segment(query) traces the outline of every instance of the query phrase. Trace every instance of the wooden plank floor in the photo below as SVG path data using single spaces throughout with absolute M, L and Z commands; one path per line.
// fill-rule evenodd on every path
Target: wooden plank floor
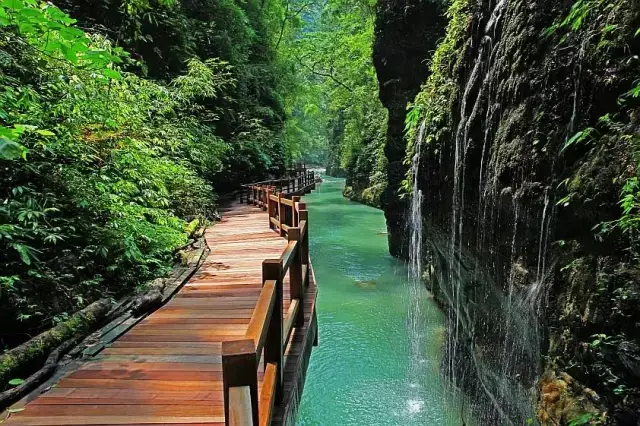
M 223 213 L 223 220 L 208 230 L 206 238 L 212 251 L 201 268 L 173 299 L 143 320 L 94 358 L 63 378 L 53 387 L 24 406 L 22 411 L 12 413 L 5 424 L 13 425 L 224 425 L 222 383 L 221 342 L 243 338 L 261 288 L 261 264 L 264 259 L 279 258 L 288 242 L 268 228 L 268 215 L 256 207 L 235 205 Z M 292 401 L 292 390 L 306 368 L 302 355 L 304 344 L 308 343 L 309 328 L 314 319 L 315 299 L 315 280 L 307 290 L 305 327 L 295 330 L 286 353 L 285 376 L 285 405 Z M 288 408 L 276 406 L 274 423 L 282 421 Z M 285 279 L 284 312 L 288 310 L 289 286 Z

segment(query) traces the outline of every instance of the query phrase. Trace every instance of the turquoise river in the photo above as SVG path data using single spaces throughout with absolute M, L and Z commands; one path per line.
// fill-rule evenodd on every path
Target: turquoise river
M 383 213 L 379 210 L 347 200 L 341 195 L 345 180 L 327 177 L 314 193 L 304 198 L 310 212 L 311 254 L 316 277 L 319 283 L 318 312 L 320 345 L 313 350 L 297 421 L 298 426 L 325 425 L 461 425 L 459 404 L 447 395 L 439 370 L 441 347 L 444 336 L 444 317 L 425 290 L 412 288 L 405 264 L 389 256 Z M 410 298 L 420 295 L 420 319 L 417 327 L 408 327 Z M 411 349 L 414 338 L 422 342 L 416 358 Z

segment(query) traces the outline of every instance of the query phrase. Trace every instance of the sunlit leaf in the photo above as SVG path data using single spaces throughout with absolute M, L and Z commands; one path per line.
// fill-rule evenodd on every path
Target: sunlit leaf
M 55 133 L 52 132 L 48 130 L 36 130 L 36 133 L 43 136 L 55 136 Z
M 105 77 L 110 78 L 115 80 L 119 80 L 122 78 L 121 74 L 117 71 L 110 69 L 106 68 L 101 71 L 101 72 Z

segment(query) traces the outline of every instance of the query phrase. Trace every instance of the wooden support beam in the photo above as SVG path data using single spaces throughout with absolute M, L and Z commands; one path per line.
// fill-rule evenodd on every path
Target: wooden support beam
M 285 223 L 283 214 L 284 210 L 282 201 L 283 197 L 281 191 L 278 195 L 278 220 L 280 223 L 280 233 L 281 237 L 285 237 L 285 231 L 281 225 Z
M 246 339 L 242 340 L 222 342 L 222 349 L 223 388 L 224 396 L 224 406 L 226 425 L 229 426 L 231 417 L 230 414 L 231 409 L 230 388 L 241 387 L 248 387 L 250 392 L 251 406 L 251 415 L 254 424 L 258 424 L 259 419 L 258 404 L 258 389 L 257 360 L 254 343 L 252 339 Z M 233 410 L 238 410 L 242 408 L 235 406 L 240 403 L 235 399 Z
M 255 352 L 258 358 L 264 346 L 267 335 L 268 326 L 272 318 L 273 308 L 276 301 L 276 282 L 273 280 L 267 280 L 264 284 L 258 300 L 255 307 L 246 332 L 245 337 L 252 340 L 255 346 Z
M 309 226 L 309 217 L 308 212 L 306 209 L 306 204 L 301 201 L 298 205 L 299 209 L 298 211 L 300 223 L 301 235 L 301 239 L 299 247 L 301 262 L 302 265 L 306 266 L 306 271 L 305 282 L 309 282 L 310 263 L 309 254 L 309 235 L 310 231 Z
M 315 331 L 315 333 L 313 345 L 317 347 L 319 344 L 319 328 L 317 320 L 317 315 L 315 311 L 314 311 L 313 315 L 312 322 L 316 324 Z
M 297 240 L 290 240 L 287 246 L 283 252 L 280 259 L 282 263 L 283 271 L 283 276 L 285 276 L 290 267 L 296 263 L 297 259 L 298 248 L 298 244 Z M 299 230 L 296 228 L 288 227 L 287 231 L 288 235 L 294 234 L 294 230 L 297 234 Z
M 293 259 L 289 268 L 290 276 L 290 294 L 291 300 L 297 299 L 301 301 L 295 320 L 295 326 L 300 327 L 304 325 L 304 294 L 302 270 L 302 261 L 300 248 L 302 244 L 302 237 L 300 232 L 300 228 L 290 228 L 288 233 L 289 245 L 293 242 L 297 242 L 297 249 L 293 254 Z
M 270 229 L 274 229 L 274 225 L 272 223 L 272 218 L 274 218 L 275 212 L 273 206 L 271 191 L 271 189 L 268 189 L 266 193 L 267 210 L 268 214 L 268 225 Z
M 276 369 L 275 402 L 279 404 L 283 398 L 283 370 L 284 354 L 282 345 L 283 327 L 283 266 L 281 258 L 276 260 L 265 260 L 262 265 L 263 282 L 273 280 L 276 285 L 276 298 L 267 334 L 264 350 L 264 357 L 265 368 L 270 363 L 275 363 Z
M 297 206 L 296 204 L 299 203 L 301 197 L 299 196 L 292 196 L 292 207 L 293 205 L 292 212 L 292 226 L 297 227 L 299 226 L 299 216 Z
M 283 347 L 285 351 L 289 342 L 292 332 L 301 304 L 299 299 L 292 299 L 290 305 L 286 315 L 283 327 Z
M 260 421 L 259 426 L 271 426 L 272 415 L 275 397 L 275 388 L 276 382 L 277 366 L 272 363 L 268 363 L 265 368 L 262 390 L 260 400 Z
M 272 225 L 273 225 L 272 228 L 278 228 L 278 232 L 281 225 L 279 221 L 275 218 L 273 217 L 269 219 Z
M 268 192 L 267 187 L 262 186 L 261 196 L 262 204 L 263 211 L 267 211 L 268 207 Z
M 229 419 L 228 424 L 231 426 L 253 426 L 254 424 L 252 413 L 250 386 L 243 386 L 241 387 L 233 387 L 229 388 Z

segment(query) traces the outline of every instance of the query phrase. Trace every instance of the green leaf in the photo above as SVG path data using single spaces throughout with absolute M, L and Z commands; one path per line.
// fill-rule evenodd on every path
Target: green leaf
M 580 415 L 570 420 L 569 425 L 570 426 L 580 426 L 589 424 L 594 418 L 595 416 L 591 413 L 587 413 Z
M 48 130 L 36 130 L 36 133 L 43 136 L 55 136 L 55 133 L 52 132 Z
M 639 83 L 626 94 L 635 98 L 636 98 L 640 97 L 640 83 Z
M 12 386 L 17 386 L 22 385 L 25 381 L 25 380 L 15 378 L 17 379 L 12 379 L 8 381 L 8 384 Z
M 591 132 L 595 129 L 591 128 L 587 128 L 587 129 L 578 132 L 565 143 L 561 151 L 562 152 L 563 152 L 569 147 L 575 144 L 581 143 L 591 137 Z
M 121 74 L 117 71 L 110 69 L 106 68 L 101 71 L 101 72 L 105 77 L 110 78 L 115 80 L 119 80 L 122 78 Z
M 16 243 L 10 244 L 13 249 L 17 251 L 22 261 L 27 265 L 31 265 L 32 263 L 32 259 L 33 255 L 28 247 L 22 244 Z
M 27 149 L 23 146 L 11 140 L 4 137 L 0 137 L 0 159 L 9 160 L 13 160 L 19 158 L 27 159 L 26 158 Z

